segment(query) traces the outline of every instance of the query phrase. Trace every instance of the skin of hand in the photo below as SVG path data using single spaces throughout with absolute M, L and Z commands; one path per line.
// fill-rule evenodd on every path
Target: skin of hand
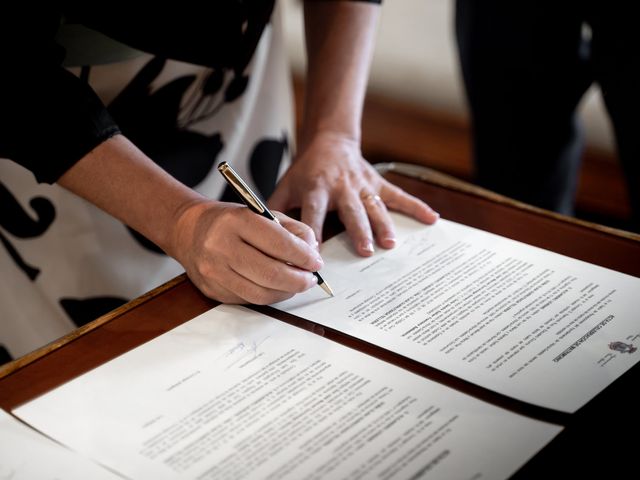
M 317 284 L 316 277 L 310 272 L 319 270 L 324 265 L 316 249 L 317 245 L 313 232 L 309 227 L 278 212 L 274 212 L 280 221 L 280 225 L 254 213 L 247 208 L 236 204 L 219 202 L 204 202 L 189 209 L 180 218 L 177 230 L 176 257 L 185 268 L 194 284 L 206 295 L 226 303 L 241 303 L 268 304 L 284 300 Z
M 317 284 L 316 277 L 310 272 L 319 270 L 322 265 L 313 231 L 302 223 L 277 213 L 281 225 L 257 215 L 244 206 L 207 199 L 176 180 L 159 167 L 122 135 L 118 135 L 103 142 L 78 162 L 58 180 L 60 185 L 83 198 L 137 230 L 182 264 L 191 280 L 205 295 L 225 303 L 245 303 L 268 304 L 284 300 Z
M 305 27 L 308 63 L 299 153 L 267 203 L 275 209 L 285 211 L 295 208 L 301 208 L 301 219 L 313 229 L 317 239 L 321 240 L 322 225 L 328 210 L 337 210 L 358 254 L 368 256 L 374 253 L 373 240 L 385 249 L 395 246 L 395 231 L 387 207 L 407 214 L 425 223 L 434 223 L 439 215 L 420 200 L 406 193 L 383 179 L 362 156 L 360 149 L 360 128 L 363 104 L 379 9 L 378 5 L 362 2 L 327 2 L 305 1 Z
M 385 180 L 361 155 L 358 142 L 335 135 L 325 134 L 317 137 L 301 154 L 282 179 L 269 204 L 274 208 L 283 210 L 296 207 L 301 208 L 301 220 L 312 228 L 317 238 L 321 242 L 322 227 L 327 211 L 336 210 L 358 254 L 368 256 L 374 253 L 373 238 L 382 248 L 393 248 L 395 244 L 395 229 L 387 208 L 404 213 L 427 224 L 435 222 L 439 215 L 423 202 Z

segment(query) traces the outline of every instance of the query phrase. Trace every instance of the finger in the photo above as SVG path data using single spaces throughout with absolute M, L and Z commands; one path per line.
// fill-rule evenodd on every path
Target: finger
M 313 230 L 316 239 L 319 243 L 322 242 L 322 231 L 327 212 L 329 200 L 328 193 L 325 189 L 318 189 L 310 192 L 303 198 L 301 209 L 301 220 Z
M 266 255 L 248 244 L 241 242 L 232 253 L 229 263 L 231 269 L 252 283 L 270 290 L 292 293 L 302 292 L 318 284 L 316 278 L 310 271 L 300 269 L 282 262 Z
M 354 192 L 350 191 L 344 196 L 344 200 L 338 206 L 338 214 L 358 254 L 362 256 L 371 256 L 374 252 L 371 228 L 367 214 L 360 198 Z
M 292 297 L 295 293 L 281 291 L 263 287 L 247 279 L 237 272 L 231 269 L 230 274 L 226 276 L 225 281 L 226 288 L 234 293 L 241 301 L 236 303 L 249 303 L 261 305 L 266 305 L 282 301 Z
M 369 195 L 361 200 L 368 214 L 370 224 L 377 242 L 382 248 L 394 248 L 396 241 L 395 229 L 391 218 L 381 197 L 377 195 Z
M 274 211 L 273 213 L 279 220 L 281 225 L 291 233 L 297 237 L 303 240 L 314 249 L 318 249 L 319 244 L 313 231 L 310 227 L 302 222 L 293 219 L 279 212 Z
M 424 223 L 432 224 L 441 216 L 426 204 L 426 203 L 415 197 L 407 193 L 401 189 L 387 182 L 383 188 L 381 195 L 389 209 L 406 214 Z
M 223 303 L 240 304 L 246 303 L 269 304 L 285 300 L 292 297 L 297 292 L 285 291 L 263 286 L 247 278 L 233 268 L 232 263 L 242 264 L 231 258 L 228 265 L 222 266 L 209 263 L 203 264 L 196 270 L 187 272 L 190 278 L 198 288 L 202 292 L 207 296 Z M 248 257 L 250 262 L 255 261 L 252 257 L 256 252 L 244 253 L 242 248 L 247 249 L 252 248 L 245 244 L 240 250 L 239 254 L 246 263 Z M 303 272 L 312 277 L 309 283 L 312 287 L 317 284 L 316 276 L 309 272 Z M 283 264 L 284 268 L 293 268 L 287 266 Z M 237 270 L 243 271 L 242 267 Z
M 290 205 L 290 197 L 291 193 L 286 176 L 277 185 L 275 190 L 267 202 L 267 206 L 271 209 L 282 211 L 286 211 L 295 206 Z
M 244 222 L 239 231 L 240 238 L 260 251 L 273 258 L 309 271 L 316 271 L 322 268 L 323 263 L 317 251 L 304 240 L 291 233 L 281 225 L 265 218 L 254 214 L 247 209 L 247 213 L 240 216 L 239 220 Z

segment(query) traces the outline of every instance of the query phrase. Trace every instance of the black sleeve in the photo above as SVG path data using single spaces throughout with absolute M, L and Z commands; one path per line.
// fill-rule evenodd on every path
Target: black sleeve
M 33 172 L 39 182 L 53 183 L 80 159 L 105 140 L 119 133 L 118 127 L 98 97 L 88 85 L 62 67 L 65 51 L 54 40 L 61 18 L 58 11 L 18 12 L 8 8 L 0 8 L 0 60 L 2 67 L 0 74 L 0 158 L 9 158 Z M 162 50 L 167 57 L 199 63 L 200 58 L 180 57 L 188 49 L 161 31 L 155 33 L 145 26 L 144 36 L 140 34 L 139 26 L 144 23 L 132 15 L 117 20 L 103 14 L 93 26 L 90 21 L 82 22 L 115 38 L 147 51 Z M 234 11 L 227 4 L 219 5 L 220 15 L 216 15 L 218 28 L 192 28 L 194 32 L 204 32 L 206 38 L 186 35 L 183 43 L 207 45 L 207 55 L 212 58 L 204 64 L 236 64 L 235 60 L 225 56 L 235 56 L 235 50 L 220 38 L 231 35 L 227 30 L 242 31 L 234 27 Z M 255 15 L 266 23 L 271 9 L 261 8 Z M 144 38 L 149 38 L 152 44 L 144 45 Z M 378 3 L 382 0 L 354 0 Z M 168 45 L 161 43 L 166 36 Z
M 22 165 L 33 172 L 39 182 L 53 183 L 76 162 L 103 141 L 120 131 L 102 103 L 90 87 L 61 66 L 65 51 L 55 43 L 54 39 L 61 17 L 55 12 L 30 13 L 0 12 L 0 59 L 2 66 L 0 77 L 0 157 L 8 158 Z

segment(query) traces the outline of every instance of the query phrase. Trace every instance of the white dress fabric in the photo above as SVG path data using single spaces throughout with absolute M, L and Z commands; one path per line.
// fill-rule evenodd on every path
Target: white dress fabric
M 0 344 L 14 359 L 65 334 L 101 314 L 148 291 L 183 272 L 182 267 L 172 259 L 145 246 L 121 223 L 87 202 L 56 185 L 38 184 L 30 171 L 7 159 L 0 159 L 0 180 L 13 200 L 0 208 L 14 209 L 34 233 L 28 234 L 18 228 L 13 231 L 0 225 L 0 272 Z M 211 88 L 211 69 L 168 60 L 164 62 L 146 54 L 126 62 L 92 67 L 88 82 L 111 111 L 112 103 L 145 67 L 151 65 L 161 66 L 159 73 L 148 80 L 146 88 L 131 94 L 133 101 L 128 107 L 121 97 L 117 109 L 145 118 L 138 105 L 151 105 L 159 108 L 177 97 L 179 105 L 177 119 L 167 127 L 173 140 L 167 141 L 165 132 L 157 132 L 157 140 L 162 143 L 161 153 L 189 175 L 189 162 L 192 146 L 197 145 L 197 172 L 184 183 L 211 198 L 222 198 L 226 185 L 215 167 L 222 161 L 227 161 L 261 193 L 268 195 L 277 177 L 289 164 L 293 126 L 293 110 L 289 71 L 281 35 L 281 23 L 277 10 L 264 32 L 246 72 L 249 81 L 228 102 L 230 77 L 225 73 L 213 95 L 202 91 Z M 52 206 L 55 213 L 45 215 L 32 204 L 37 197 Z M 158 119 L 150 116 L 151 125 Z

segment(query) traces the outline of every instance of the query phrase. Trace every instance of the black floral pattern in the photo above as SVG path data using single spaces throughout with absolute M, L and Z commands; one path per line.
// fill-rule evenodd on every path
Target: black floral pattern
M 158 80 L 168 67 L 167 55 L 157 52 L 135 75 L 107 107 L 122 133 L 126 136 L 163 169 L 187 186 L 193 188 L 199 185 L 213 172 L 226 143 L 222 133 L 215 131 L 205 134 L 195 126 L 217 115 L 227 106 L 242 98 L 252 82 L 250 63 L 272 13 L 274 0 L 252 3 L 237 2 L 241 28 L 235 30 L 232 48 L 223 47 L 222 51 L 232 51 L 234 55 L 220 56 L 207 65 L 207 73 L 203 75 L 182 75 L 158 87 Z M 23 207 L 6 186 L 0 182 L 0 242 L 18 268 L 35 283 L 41 268 L 28 258 L 10 238 L 35 238 L 44 234 L 56 219 L 57 210 L 52 200 L 41 196 L 34 196 L 29 202 L 30 209 Z M 268 136 L 256 139 L 248 159 L 233 159 L 238 162 L 248 161 L 251 176 L 260 194 L 266 199 L 271 195 L 275 187 L 278 172 L 289 149 L 288 136 L 284 131 L 279 138 Z M 101 294 L 78 297 L 64 295 L 58 299 L 58 304 L 76 326 L 81 326 L 127 302 L 127 298 Z M 163 254 L 160 249 L 137 232 L 130 230 L 133 238 L 148 251 Z M 90 66 L 84 66 L 81 81 L 90 82 L 92 72 Z M 10 359 L 9 351 L 0 345 L 0 363 Z M 234 193 L 225 190 L 220 199 L 237 202 Z
M 94 297 L 82 299 L 66 298 L 60 299 L 60 305 L 72 320 L 75 325 L 79 327 L 86 324 L 102 315 L 123 305 L 129 300 L 123 298 L 103 296 L 104 297 Z
M 42 235 L 54 221 L 56 213 L 54 206 L 50 200 L 40 196 L 32 198 L 29 203 L 36 216 L 35 220 L 23 208 L 6 186 L 0 182 L 0 223 L 0 228 L 19 238 L 32 238 Z M 30 280 L 35 281 L 41 269 L 27 263 L 9 239 L 0 230 L 0 241 L 18 268 L 23 271 Z

